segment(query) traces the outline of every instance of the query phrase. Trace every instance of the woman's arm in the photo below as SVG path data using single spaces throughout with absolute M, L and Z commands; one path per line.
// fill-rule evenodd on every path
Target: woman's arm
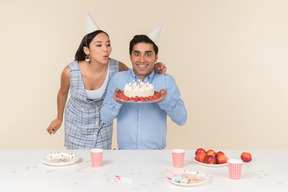
M 61 86 L 58 92 L 57 99 L 57 117 L 52 121 L 47 129 L 46 129 L 49 134 L 53 133 L 53 134 L 57 132 L 61 125 L 63 120 L 63 115 L 65 106 L 67 99 L 68 94 L 70 85 L 70 69 L 68 65 L 63 71 L 61 77 Z
M 126 71 L 130 70 L 125 64 L 119 61 L 119 71 Z

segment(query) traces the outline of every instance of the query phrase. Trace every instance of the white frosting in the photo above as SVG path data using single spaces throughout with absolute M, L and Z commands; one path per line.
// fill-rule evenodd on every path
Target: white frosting
M 147 82 L 145 83 L 141 82 L 137 82 L 133 81 L 133 82 L 126 84 L 124 88 L 124 95 L 130 97 L 137 97 L 135 96 L 142 97 L 140 96 L 145 97 L 153 96 L 154 94 L 154 86 L 151 84 Z

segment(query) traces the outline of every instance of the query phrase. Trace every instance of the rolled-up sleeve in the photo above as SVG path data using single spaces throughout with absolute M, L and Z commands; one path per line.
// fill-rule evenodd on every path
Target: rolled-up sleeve
M 159 103 L 158 104 L 161 109 L 165 111 L 172 120 L 174 122 L 179 125 L 184 125 L 187 120 L 187 112 L 183 101 L 180 97 L 180 92 L 176 84 L 175 80 L 172 76 L 168 75 L 165 81 L 167 93 L 165 100 Z

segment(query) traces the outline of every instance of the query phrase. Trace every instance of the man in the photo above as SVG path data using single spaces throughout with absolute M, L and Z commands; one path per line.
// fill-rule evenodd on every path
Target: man
M 129 50 L 130 54 L 130 58 L 133 67 L 132 70 L 116 73 L 112 78 L 108 86 L 106 98 L 105 99 L 101 111 L 101 117 L 104 123 L 111 123 L 117 116 L 117 133 L 118 149 L 162 149 L 166 147 L 167 123 L 167 114 L 177 125 L 182 125 L 186 122 L 187 116 L 187 112 L 183 102 L 180 97 L 180 93 L 173 77 L 167 74 L 158 74 L 154 72 L 153 67 L 158 58 L 158 47 L 150 38 L 145 35 L 136 35 L 130 42 L 130 46 Z M 123 90 L 126 83 L 140 80 L 153 84 L 155 91 L 159 91 L 163 94 L 163 98 L 157 103 L 122 103 L 116 101 L 114 94 L 119 92 L 119 89 Z

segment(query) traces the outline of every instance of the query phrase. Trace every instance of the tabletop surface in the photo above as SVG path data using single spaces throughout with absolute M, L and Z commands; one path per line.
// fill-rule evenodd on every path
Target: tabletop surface
M 167 169 L 172 170 L 172 159 L 171 150 L 149 150 L 145 151 L 129 150 L 105 150 L 103 154 L 103 166 L 98 168 L 91 168 L 90 150 L 65 151 L 61 150 L 0 150 L 0 191 L 6 192 L 13 191 L 67 191 L 71 192 L 78 191 L 146 191 L 202 191 L 276 191 L 288 191 L 288 150 L 258 150 L 248 151 L 252 154 L 253 160 L 248 163 L 243 163 L 242 172 L 242 176 L 240 180 L 233 180 L 229 179 L 228 170 L 228 166 L 220 167 L 208 167 L 197 164 L 193 161 L 195 150 L 185 150 L 184 169 L 197 171 L 207 174 L 209 181 L 201 185 L 190 187 L 177 186 L 167 182 L 164 178 Z M 44 155 L 53 152 L 72 152 L 77 154 L 81 157 L 80 161 L 68 166 L 56 167 L 43 164 L 40 160 Z M 226 154 L 228 158 L 235 158 L 240 159 L 240 156 L 243 151 L 237 150 L 221 150 Z M 119 182 L 116 177 L 118 175 L 132 180 L 132 182 Z

